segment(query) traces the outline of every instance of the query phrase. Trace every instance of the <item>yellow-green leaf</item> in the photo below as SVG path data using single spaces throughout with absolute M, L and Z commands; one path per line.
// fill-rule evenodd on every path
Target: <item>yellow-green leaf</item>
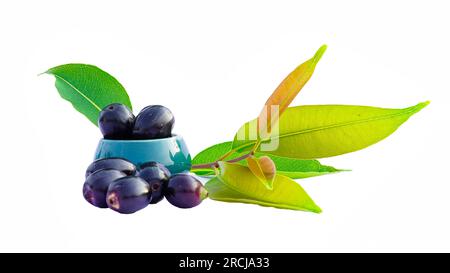
M 298 183 L 291 179 L 285 176 L 277 174 L 273 182 L 273 190 L 267 189 L 253 174 L 247 167 L 241 165 L 224 162 L 219 162 L 220 170 L 219 175 L 208 182 L 205 185 L 209 193 L 209 197 L 214 200 L 232 202 L 239 202 L 256 204 L 286 209 L 309 211 L 319 213 L 321 210 Z
M 272 134 L 271 138 L 261 139 L 262 143 L 278 141 L 278 147 L 274 150 L 262 152 L 279 156 L 306 159 L 330 157 L 359 150 L 378 142 L 391 134 L 410 117 L 425 107 L 430 102 L 423 102 L 411 107 L 400 109 L 392 109 L 362 106 L 338 105 L 317 105 L 290 107 L 280 119 L 278 134 Z M 237 136 L 243 136 L 249 129 L 255 127 L 256 119 L 243 125 L 239 130 L 234 139 L 232 148 L 241 151 L 250 149 L 257 142 L 253 139 L 238 139 Z
M 265 103 L 264 107 L 258 118 L 262 120 L 262 124 L 258 124 L 259 132 L 263 136 L 271 132 L 271 127 L 278 121 L 276 116 L 272 116 L 272 106 L 276 106 L 278 109 L 277 114 L 279 118 L 287 108 L 311 77 L 317 64 L 326 50 L 327 46 L 323 44 L 317 51 L 313 57 L 300 65 L 285 78 L 279 85 Z
M 267 187 L 265 188 L 272 190 L 273 188 L 273 181 L 275 177 L 276 172 L 276 168 L 274 163 L 273 162 L 269 157 L 265 156 L 258 158 L 254 156 L 249 156 L 251 157 L 246 158 L 248 168 L 249 168 L 255 176 L 256 177 Z

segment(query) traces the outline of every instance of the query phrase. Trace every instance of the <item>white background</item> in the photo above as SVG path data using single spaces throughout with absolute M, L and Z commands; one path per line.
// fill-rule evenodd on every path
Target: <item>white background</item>
M 450 185 L 448 160 L 450 135 L 449 94 L 450 37 L 448 33 L 450 7 L 443 1 L 171 1 L 152 3 L 148 1 L 41 1 L 3 1 L 0 5 L 0 74 L 1 106 L 0 251 L 63 251 L 222 252 L 226 251 L 287 252 L 450 251 Z M 255 117 L 266 99 L 287 73 L 311 56 L 323 42 L 329 46 L 314 75 L 293 104 L 352 104 L 402 108 L 430 99 L 432 104 L 413 117 L 389 138 L 362 151 L 322 160 L 326 164 L 354 170 L 350 172 L 299 181 L 323 210 L 323 214 L 317 214 L 206 200 L 201 206 L 190 210 L 178 209 L 164 202 L 131 215 L 122 215 L 94 208 L 84 201 L 81 192 L 85 168 L 91 161 L 100 133 L 90 122 L 59 97 L 52 76 L 36 76 L 52 66 L 73 62 L 94 64 L 113 74 L 127 89 L 136 110 L 150 104 L 164 104 L 176 115 L 176 132 L 184 136 L 193 155 L 212 144 L 231 139 L 235 131 L 243 122 Z

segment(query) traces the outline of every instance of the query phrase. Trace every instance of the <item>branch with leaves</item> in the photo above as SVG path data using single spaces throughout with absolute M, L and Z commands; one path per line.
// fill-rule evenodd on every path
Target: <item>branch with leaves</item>
M 430 102 L 423 102 L 411 107 L 400 109 L 393 109 L 364 106 L 342 105 L 313 105 L 288 107 L 311 77 L 319 61 L 326 50 L 325 45 L 318 49 L 314 56 L 294 69 L 279 85 L 268 99 L 258 117 L 242 125 L 236 133 L 232 141 L 216 144 L 203 150 L 193 158 L 191 171 L 198 175 L 210 178 L 205 185 L 211 199 L 219 201 L 247 203 L 286 209 L 309 211 L 318 213 L 322 211 L 294 179 L 300 179 L 339 172 L 343 170 L 323 165 L 316 159 L 335 156 L 356 151 L 377 143 L 394 132 L 407 120 L 426 106 Z M 95 124 L 100 110 L 107 105 L 117 102 L 122 103 L 131 108 L 131 103 L 125 90 L 116 79 L 95 66 L 82 64 L 69 64 L 53 68 L 45 72 L 55 76 L 57 89 L 62 97 L 72 103 L 75 108 Z M 268 143 L 277 142 L 276 149 L 264 149 Z M 256 127 L 256 137 L 248 136 Z
M 215 175 L 206 185 L 212 200 L 251 203 L 276 207 L 319 212 L 320 209 L 297 183 L 292 180 L 339 172 L 341 170 L 328 166 L 323 166 L 316 159 L 339 155 L 359 150 L 378 142 L 391 134 L 411 116 L 426 106 L 428 101 L 403 109 L 390 109 L 365 106 L 337 105 L 316 105 L 288 107 L 293 100 L 311 77 L 317 64 L 326 50 L 326 46 L 322 46 L 311 59 L 300 65 L 283 80 L 266 102 L 258 118 L 244 124 L 235 135 L 233 141 L 214 145 L 200 152 L 193 160 L 192 171 L 200 175 Z M 278 148 L 272 151 L 265 151 L 259 147 L 263 144 L 274 140 L 278 140 Z M 238 137 L 247 135 L 253 128 L 258 128 L 258 135 L 256 139 Z M 278 106 L 278 119 L 270 115 L 272 106 Z M 271 126 L 278 125 L 278 132 L 273 134 Z M 282 200 L 274 200 L 273 196 L 283 196 Z M 266 121 L 261 124 L 261 119 Z

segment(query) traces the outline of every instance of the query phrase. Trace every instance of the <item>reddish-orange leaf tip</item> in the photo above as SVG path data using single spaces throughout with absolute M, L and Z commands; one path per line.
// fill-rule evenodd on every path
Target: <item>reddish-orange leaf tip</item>
M 280 117 L 311 77 L 317 64 L 327 49 L 327 45 L 322 45 L 316 52 L 312 58 L 300 65 L 285 78 L 279 85 L 265 103 L 264 107 L 259 116 L 258 129 L 260 136 L 266 136 L 271 133 L 272 126 L 277 122 L 279 117 Z M 277 114 L 277 116 L 273 116 L 273 112 Z

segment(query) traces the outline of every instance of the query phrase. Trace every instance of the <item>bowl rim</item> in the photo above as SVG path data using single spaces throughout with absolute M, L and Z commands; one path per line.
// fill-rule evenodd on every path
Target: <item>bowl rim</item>
M 132 140 L 109 139 L 101 138 L 100 140 L 101 142 L 120 143 L 141 143 L 158 142 L 162 142 L 167 141 L 173 139 L 182 139 L 181 135 L 173 134 L 172 135 L 171 137 L 155 139 L 130 139 Z

